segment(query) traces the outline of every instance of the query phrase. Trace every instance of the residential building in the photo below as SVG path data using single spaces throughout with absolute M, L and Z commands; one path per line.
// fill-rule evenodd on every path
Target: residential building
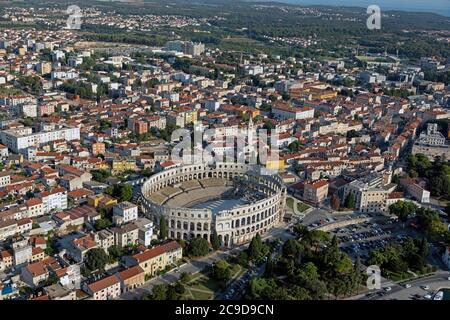
M 328 181 L 324 180 L 320 180 L 313 183 L 305 183 L 304 186 L 304 191 L 303 198 L 307 201 L 309 201 L 315 203 L 319 203 L 326 199 L 328 195 L 328 188 L 329 184 Z
M 167 267 L 176 265 L 176 261 L 177 262 L 182 259 L 182 249 L 180 245 L 175 241 L 171 241 L 171 242 L 161 245 L 155 247 L 134 255 L 129 259 L 125 261 L 125 264 L 135 265 L 139 265 L 144 271 L 145 275 L 155 275 L 158 271 L 162 271 Z
M 44 213 L 49 213 L 53 210 L 64 210 L 68 208 L 67 190 L 63 187 L 59 187 L 48 191 L 41 192 L 38 196 L 42 201 L 43 205 L 43 209 Z
M 112 275 L 88 284 L 84 284 L 83 289 L 86 292 L 91 296 L 93 300 L 110 300 L 118 297 L 121 293 L 121 284 L 119 279 L 116 275 Z
M 136 220 L 138 217 L 138 207 L 132 203 L 127 201 L 125 201 L 120 203 L 113 206 L 113 217 L 112 217 L 114 224 L 119 226 L 120 225 Z
M 117 277 L 120 281 L 121 287 L 121 291 L 122 293 L 130 291 L 135 289 L 141 286 L 145 283 L 145 273 L 143 269 L 138 265 L 131 267 L 117 273 L 116 274 Z

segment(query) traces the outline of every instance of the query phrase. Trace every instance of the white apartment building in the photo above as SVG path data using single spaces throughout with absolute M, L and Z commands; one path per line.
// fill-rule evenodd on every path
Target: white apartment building
M 29 103 L 35 103 L 36 101 L 36 99 L 34 97 L 30 96 L 1 96 L 0 99 L 0 105 L 11 106 L 13 107 L 19 105 Z
M 8 172 L 0 172 L 0 188 L 9 185 L 11 181 L 10 177 L 10 173 Z
M 14 114 L 15 114 L 22 117 L 29 117 L 33 118 L 37 117 L 37 106 L 36 104 L 28 103 L 26 104 L 22 104 L 15 106 L 14 107 Z
M 272 107 L 272 112 L 276 118 L 284 120 L 293 119 L 297 120 L 304 119 L 310 119 L 314 118 L 314 109 L 309 107 L 292 107 L 288 105 L 276 104 Z
M 139 218 L 133 223 L 139 228 L 138 231 L 138 239 L 139 243 L 145 246 L 147 246 L 151 245 L 151 241 L 153 237 L 153 222 L 150 220 L 146 218 Z
M 6 146 L 14 152 L 17 153 L 30 147 L 37 147 L 56 140 L 67 140 L 65 141 L 80 140 L 80 130 L 77 126 L 73 128 L 55 128 L 52 130 L 42 131 L 35 133 L 33 133 L 31 128 L 27 128 L 15 130 L 6 130 L 0 133 L 2 144 Z
M 42 200 L 38 198 L 34 198 L 27 200 L 26 203 L 25 203 L 27 207 L 27 216 L 28 218 L 37 217 L 44 215 L 44 208 Z
M 64 210 L 68 208 L 67 189 L 59 187 L 61 188 L 56 188 L 50 191 L 44 191 L 39 194 L 39 198 L 42 200 L 44 213 L 48 213 L 54 210 Z
M 127 201 L 125 201 L 120 203 L 113 206 L 113 221 L 116 225 L 120 225 L 126 223 L 136 220 L 138 217 L 138 209 L 137 205 Z
M 95 282 L 85 285 L 84 289 L 87 293 L 91 295 L 93 300 L 108 300 L 113 299 L 119 296 L 121 292 L 120 287 L 120 281 L 115 275 L 111 275 Z

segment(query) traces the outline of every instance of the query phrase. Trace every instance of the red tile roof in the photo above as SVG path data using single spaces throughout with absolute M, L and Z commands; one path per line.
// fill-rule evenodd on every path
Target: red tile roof
M 120 272 L 119 271 L 119 275 L 122 280 L 126 280 L 136 276 L 144 272 L 144 270 L 138 265 L 135 266 L 127 269 L 126 269 Z
M 112 275 L 92 283 L 88 285 L 88 287 L 91 291 L 95 293 L 104 289 L 110 287 L 119 283 L 119 279 L 114 275 Z
M 153 248 L 133 256 L 139 263 L 151 259 L 160 255 L 167 252 L 173 251 L 179 248 L 180 246 L 176 241 L 172 241 L 168 243 L 163 245 L 157 246 Z

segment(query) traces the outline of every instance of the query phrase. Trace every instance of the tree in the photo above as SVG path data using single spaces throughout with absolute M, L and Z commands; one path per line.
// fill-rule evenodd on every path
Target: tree
M 120 185 L 116 184 L 117 185 L 106 187 L 105 193 L 114 197 L 115 198 L 119 199 L 120 202 L 126 201 L 130 201 L 132 199 L 133 193 L 133 189 L 131 185 L 127 184 Z
M 354 195 L 351 193 L 349 193 L 346 198 L 345 201 L 345 207 L 349 209 L 353 209 L 355 206 L 354 199 Z
M 125 201 L 129 201 L 132 199 L 133 195 L 133 190 L 131 185 L 127 184 L 121 186 L 119 199 L 121 202 Z
M 190 274 L 186 272 L 185 272 L 181 273 L 181 274 L 179 279 L 181 283 L 188 283 L 192 278 Z
M 270 278 L 274 277 L 275 273 L 275 264 L 272 258 L 272 255 L 269 255 L 267 260 L 264 272 L 264 277 L 266 278 Z
M 301 146 L 300 142 L 297 140 L 295 141 L 294 141 L 288 145 L 288 148 L 290 152 L 295 152 L 299 151 L 299 150 Z
M 189 243 L 187 247 L 187 251 L 189 255 L 194 256 L 204 256 L 208 254 L 209 252 L 209 245 L 208 241 L 201 237 L 196 237 L 189 241 Z
M 360 257 L 358 256 L 356 260 L 354 266 L 353 275 L 353 279 L 352 294 L 354 289 L 356 289 L 357 295 L 359 292 L 359 288 L 363 280 L 363 276 L 361 272 L 361 266 L 362 268 Z
M 299 254 L 300 254 L 302 250 L 302 246 L 301 245 L 297 240 L 293 239 L 288 239 L 284 244 L 282 249 L 282 253 L 284 257 L 292 257 L 297 258 Z
M 49 235 L 46 242 L 46 249 L 43 251 L 48 255 L 53 255 L 58 253 L 56 237 Z
M 159 235 L 162 240 L 166 239 L 168 235 L 168 231 L 166 219 L 163 217 L 161 217 L 160 220 L 160 231 Z
M 105 218 L 101 218 L 96 221 L 94 226 L 95 230 L 102 230 L 108 228 L 112 226 L 112 222 L 109 219 Z
M 105 265 L 108 263 L 108 257 L 104 250 L 100 248 L 96 248 L 89 250 L 86 255 L 86 259 L 85 264 L 87 268 L 91 271 L 100 270 L 104 270 Z
M 297 224 L 293 227 L 293 231 L 298 237 L 302 237 L 306 235 L 309 231 L 307 226 L 301 224 Z
M 178 283 L 179 284 L 171 285 L 166 285 L 167 287 L 166 291 L 167 293 L 167 300 L 178 300 L 180 299 L 180 295 L 179 292 L 183 292 L 184 294 L 184 287 L 183 285 Z
M 153 287 L 151 297 L 152 300 L 167 300 L 167 285 L 163 284 L 158 284 Z
M 251 261 L 252 260 L 259 260 L 261 257 L 263 244 L 262 243 L 261 238 L 259 234 L 256 234 L 252 239 L 250 244 L 248 248 L 248 255 Z
M 105 182 L 107 178 L 111 176 L 111 174 L 109 170 L 99 169 L 101 170 L 97 170 L 91 171 L 92 176 L 94 180 L 101 182 Z
M 245 251 L 241 251 L 236 258 L 236 262 L 240 265 L 246 268 L 248 267 L 249 261 L 248 253 Z
M 250 298 L 255 299 L 271 299 L 268 297 L 272 297 L 274 292 L 277 287 L 275 280 L 255 277 L 256 278 L 251 279 L 249 283 L 249 292 Z
M 185 292 L 186 291 L 184 285 L 181 283 L 180 282 L 176 282 L 174 286 L 174 290 L 177 295 L 178 295 L 178 300 L 179 298 L 179 297 L 183 295 Z
M 117 261 L 121 258 L 124 253 L 122 249 L 118 246 L 117 245 L 113 245 L 108 248 L 108 252 L 109 256 L 113 258 L 116 262 Z
M 217 280 L 226 282 L 227 281 L 231 278 L 232 272 L 232 268 L 230 264 L 226 261 L 222 259 L 223 260 L 220 260 L 215 263 L 214 264 L 212 268 L 212 277 Z
M 211 245 L 214 250 L 218 250 L 221 246 L 221 244 L 218 236 L 216 232 L 213 232 L 212 238 L 211 241 Z
M 409 215 L 417 210 L 417 206 L 413 203 L 409 201 L 399 201 L 389 206 L 389 211 L 391 215 L 394 215 L 398 217 L 400 221 L 405 222 L 407 221 Z
M 334 211 L 338 211 L 340 208 L 340 201 L 339 197 L 335 194 L 332 196 L 331 203 L 331 207 Z

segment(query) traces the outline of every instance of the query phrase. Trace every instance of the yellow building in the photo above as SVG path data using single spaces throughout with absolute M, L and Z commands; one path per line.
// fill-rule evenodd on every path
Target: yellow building
M 252 108 L 247 108 L 240 110 L 240 112 L 239 112 L 241 117 L 248 114 L 250 116 L 253 118 L 254 118 L 260 115 L 260 110 Z
M 325 100 L 332 99 L 336 97 L 337 97 L 337 92 L 332 90 L 314 90 L 314 89 L 310 91 L 312 100 Z
M 285 169 L 285 164 L 284 160 L 274 159 L 267 159 L 266 164 L 266 169 L 271 170 L 278 170 L 280 171 Z
M 182 249 L 180 245 L 175 241 L 171 241 L 171 242 L 164 244 L 134 255 L 133 257 L 135 261 L 144 271 L 145 275 L 155 275 L 159 271 L 163 270 L 169 266 L 175 266 L 178 261 L 182 259 Z
M 198 114 L 196 110 L 192 110 L 192 111 L 185 112 L 185 122 L 186 124 L 193 123 L 195 124 L 197 122 Z
M 116 199 L 108 195 L 102 194 L 97 194 L 93 195 L 89 195 L 88 198 L 88 203 L 90 206 L 102 208 L 104 207 L 109 208 L 118 203 Z
M 120 160 L 113 160 L 111 173 L 114 175 L 122 173 L 126 171 L 136 171 L 137 169 L 136 163 L 134 159 L 124 159 Z

